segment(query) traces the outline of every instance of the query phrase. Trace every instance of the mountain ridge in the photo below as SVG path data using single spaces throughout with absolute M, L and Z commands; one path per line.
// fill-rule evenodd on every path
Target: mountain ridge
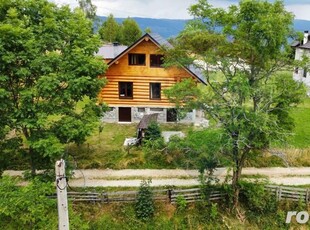
M 184 28 L 188 20 L 186 19 L 157 19 L 153 18 L 135 17 L 130 17 L 133 19 L 137 22 L 142 31 L 145 31 L 146 28 L 150 28 L 152 32 L 160 34 L 161 36 L 165 38 L 174 37 L 178 35 Z M 310 32 L 310 21 L 307 20 L 295 19 L 293 25 L 294 29 L 297 31 L 304 32 L 302 31 L 309 30 Z M 115 20 L 119 23 L 121 23 L 125 18 L 115 18 Z M 108 17 L 104 16 L 98 16 L 100 20 L 101 21 L 103 21 Z

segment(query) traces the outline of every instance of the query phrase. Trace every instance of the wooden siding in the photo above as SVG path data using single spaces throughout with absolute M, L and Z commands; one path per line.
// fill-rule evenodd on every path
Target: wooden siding
M 150 54 L 158 54 L 159 47 L 150 40 L 144 40 L 110 66 L 105 76 L 107 78 L 108 82 L 99 95 L 99 99 L 111 106 L 117 106 L 121 105 L 136 106 L 159 107 L 173 107 L 173 103 L 172 105 L 163 94 L 163 90 L 168 88 L 177 82 L 187 77 L 195 78 L 182 68 L 171 68 L 167 69 L 155 67 L 150 67 Z M 118 82 L 133 82 L 133 99 L 119 99 Z M 146 66 L 134 66 L 128 64 L 128 53 L 133 53 L 146 54 Z M 161 100 L 150 99 L 149 92 L 149 83 L 161 83 Z

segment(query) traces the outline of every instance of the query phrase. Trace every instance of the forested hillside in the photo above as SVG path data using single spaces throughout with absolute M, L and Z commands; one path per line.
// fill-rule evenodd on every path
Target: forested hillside
M 140 27 L 143 31 L 147 28 L 150 28 L 152 32 L 158 33 L 159 34 L 165 38 L 167 38 L 175 36 L 183 29 L 187 21 L 188 20 L 178 19 L 159 19 L 145 18 L 133 17 L 134 20 L 138 23 Z M 295 30 L 299 31 L 310 30 L 310 21 L 304 20 L 295 19 L 294 22 L 294 26 Z M 123 18 L 115 18 L 117 22 L 121 22 L 125 19 Z M 99 16 L 100 20 L 104 21 L 107 17 L 103 16 Z

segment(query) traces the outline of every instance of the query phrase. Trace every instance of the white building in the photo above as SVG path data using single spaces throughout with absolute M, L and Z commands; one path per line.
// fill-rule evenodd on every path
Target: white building
M 292 44 L 292 47 L 295 48 L 295 60 L 303 60 L 301 59 L 305 56 L 309 58 L 310 58 L 310 39 L 309 32 L 307 31 L 304 32 L 304 37 L 302 41 L 297 41 Z M 297 81 L 301 81 L 302 82 L 309 88 L 308 93 L 309 97 L 310 95 L 310 69 L 307 70 L 307 68 L 296 67 L 293 74 L 293 78 Z M 309 62 L 309 66 L 308 69 L 310 67 L 310 63 Z

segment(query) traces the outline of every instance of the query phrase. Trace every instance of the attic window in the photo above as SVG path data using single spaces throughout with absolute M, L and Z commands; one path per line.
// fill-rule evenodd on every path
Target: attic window
M 150 66 L 153 67 L 162 67 L 163 63 L 163 55 L 161 55 L 151 54 L 150 57 Z
M 136 65 L 145 66 L 146 55 L 144 54 L 134 54 L 132 53 L 128 55 L 129 65 Z

